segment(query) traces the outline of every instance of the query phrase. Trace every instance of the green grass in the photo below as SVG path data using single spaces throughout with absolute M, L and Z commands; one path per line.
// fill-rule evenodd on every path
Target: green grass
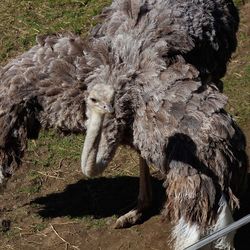
M 240 6 L 242 4 L 242 0 L 233 0 L 233 2 L 234 2 L 236 6 Z
M 225 92 L 228 96 L 229 97 L 228 106 L 228 111 L 234 116 L 241 126 L 245 126 L 245 125 L 249 124 L 250 120 L 250 65 L 249 63 L 245 65 L 240 69 L 236 68 L 238 69 L 233 70 L 231 74 L 226 76 L 225 81 Z M 249 57 L 245 59 L 249 61 L 250 63 L 250 57 Z
M 249 127 L 250 121 L 250 52 L 249 54 L 250 48 L 249 23 L 249 17 L 245 15 L 241 15 L 241 22 L 242 24 L 238 33 L 238 48 L 236 53 L 233 57 L 229 66 L 228 71 L 224 80 L 224 86 L 225 94 L 229 97 L 227 109 L 235 118 L 240 125 L 244 127 Z M 242 2 L 241 0 L 237 2 Z
M 52 163 L 54 157 L 61 158 L 66 158 L 70 157 L 70 159 L 75 160 L 79 159 L 81 154 L 82 147 L 84 139 L 83 135 L 74 135 L 74 134 L 67 136 L 63 136 L 57 135 L 59 134 L 54 131 L 42 131 L 39 136 L 39 140 L 35 141 L 29 141 L 28 145 L 29 151 L 35 155 L 39 154 L 37 152 L 42 148 L 46 147 L 47 148 L 49 152 L 49 156 L 48 157 L 47 162 L 43 162 L 43 163 L 45 167 L 53 163 L 53 161 Z M 44 159 L 37 157 L 34 163 L 40 162 Z
M 62 32 L 73 32 L 84 36 L 97 22 L 97 18 L 92 18 L 97 15 L 104 7 L 110 3 L 110 0 L 35 0 L 31 1 L 25 0 L 0 0 L 0 62 L 4 62 L 9 58 L 31 47 L 35 42 L 36 35 L 40 33 L 47 34 L 45 33 Z

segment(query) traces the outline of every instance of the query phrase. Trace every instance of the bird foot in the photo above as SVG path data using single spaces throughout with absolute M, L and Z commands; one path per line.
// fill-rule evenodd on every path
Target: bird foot
M 122 216 L 118 218 L 114 226 L 114 228 L 123 228 L 132 226 L 136 224 L 138 224 L 145 220 L 148 215 L 153 211 L 151 211 L 152 201 L 152 191 L 150 175 L 149 168 L 146 162 L 143 158 L 140 157 L 140 178 L 139 193 L 136 207 L 129 212 Z
M 118 218 L 114 226 L 115 229 L 117 229 L 129 227 L 139 223 L 142 219 L 143 216 L 143 212 L 136 208 L 135 208 L 124 215 Z

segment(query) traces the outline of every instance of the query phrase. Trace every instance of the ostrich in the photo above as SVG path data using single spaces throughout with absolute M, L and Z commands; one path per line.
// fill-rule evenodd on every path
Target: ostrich
M 230 210 L 238 206 L 238 199 L 243 191 L 247 165 L 244 136 L 233 120 L 225 111 L 226 98 L 219 90 L 218 81 L 225 73 L 227 63 L 236 46 L 235 34 L 238 26 L 238 15 L 231 1 L 164 1 L 160 0 L 143 1 L 118 0 L 105 12 L 106 18 L 104 24 L 96 28 L 89 45 L 77 51 L 79 54 L 69 56 L 69 64 L 75 67 L 59 67 L 64 79 L 58 83 L 59 88 L 51 92 L 63 94 L 62 88 L 64 80 L 70 91 L 77 90 L 61 115 L 71 106 L 77 108 L 69 112 L 67 125 L 57 117 L 50 117 L 51 110 L 61 111 L 62 106 L 70 97 L 57 95 L 49 103 L 46 88 L 41 91 L 38 84 L 29 84 L 20 95 L 30 97 L 11 106 L 9 114 L 13 111 L 12 119 L 20 112 L 14 109 L 19 107 L 25 112 L 13 127 L 3 140 L 4 153 L 13 152 L 2 168 L 3 175 L 13 171 L 9 166 L 17 152 L 23 152 L 24 145 L 16 151 L 15 143 L 7 144 L 10 138 L 24 140 L 29 134 L 30 120 L 45 127 L 53 127 L 68 131 L 81 132 L 88 128 L 82 154 L 81 166 L 84 173 L 89 176 L 101 174 L 108 165 L 119 144 L 128 144 L 140 153 L 140 188 L 137 207 L 117 220 L 116 227 L 122 227 L 135 224 L 140 220 L 143 214 L 152 204 L 152 195 L 148 165 L 152 164 L 164 174 L 167 200 L 162 213 L 164 217 L 169 217 L 174 226 L 172 238 L 175 242 L 175 249 L 183 249 L 211 231 L 229 224 L 232 219 Z M 226 248 L 232 245 L 230 236 L 218 241 L 216 247 Z M 51 55 L 56 50 L 48 44 Z M 3 95 L 11 96 L 7 90 Z M 31 96 L 25 95 L 28 89 Z M 73 41 L 66 39 L 68 45 Z M 87 108 L 85 117 L 85 101 Z M 5 145 L 11 145 L 11 150 Z M 56 100 L 61 104 L 55 105 Z
M 55 36 L 39 36 L 37 40 L 38 44 L 22 55 L 12 61 L 0 70 L 1 80 L 0 102 L 1 108 L 0 126 L 3 132 L 0 142 L 0 158 L 1 180 L 5 176 L 10 176 L 21 163 L 21 159 L 25 150 L 27 138 L 37 138 L 40 128 L 54 128 L 65 133 L 85 133 L 85 102 L 88 85 L 85 80 L 98 62 L 88 60 L 87 48 L 85 48 L 83 40 L 73 35 Z M 103 12 L 104 21 L 92 31 L 92 38 L 110 43 L 117 37 L 127 34 L 127 42 L 132 44 L 135 39 L 141 42 L 135 50 L 144 50 L 149 46 L 154 46 L 163 58 L 169 59 L 174 58 L 178 55 L 182 55 L 186 61 L 194 65 L 200 72 L 199 76 L 204 84 L 212 80 L 217 86 L 221 88 L 220 78 L 225 74 L 227 63 L 236 46 L 236 32 L 238 28 L 239 16 L 231 0 L 187 1 L 172 1 L 115 0 L 112 5 Z M 119 138 L 111 142 L 118 142 Z
M 128 144 L 140 154 L 140 188 L 137 207 L 118 219 L 115 226 L 119 228 L 134 224 L 140 220 L 143 214 L 150 206 L 152 199 L 148 165 L 152 165 L 159 169 L 165 176 L 165 184 L 167 200 L 162 213 L 164 217 L 168 217 L 174 226 L 172 237 L 175 249 L 183 249 L 213 231 L 224 227 L 232 222 L 232 213 L 239 205 L 239 199 L 245 190 L 248 161 L 245 152 L 245 138 L 238 126 L 232 118 L 224 109 L 227 99 L 220 91 L 218 81 L 225 72 L 226 63 L 231 55 L 228 51 L 228 56 L 220 66 L 224 67 L 223 71 L 219 68 L 209 68 L 209 55 L 200 67 L 193 62 L 188 51 L 193 49 L 176 40 L 176 32 L 165 34 L 158 31 L 156 27 L 161 27 L 162 15 L 153 15 L 155 10 L 165 12 L 174 6 L 168 6 L 171 1 L 154 1 L 154 8 L 150 8 L 150 0 L 145 4 L 142 0 L 138 8 L 130 5 L 136 1 L 117 1 L 112 5 L 115 10 L 111 13 L 106 24 L 96 31 L 96 37 L 91 44 L 88 58 L 95 66 L 84 82 L 89 86 L 101 84 L 113 87 L 114 97 L 114 113 L 100 117 L 100 127 L 95 127 L 94 132 L 87 129 L 87 137 L 91 138 L 92 143 L 86 139 L 82 154 L 82 170 L 85 175 L 92 176 L 99 174 L 106 168 L 114 153 L 118 143 Z M 214 244 L 214 248 L 225 249 L 233 248 L 232 234 L 219 240 Z M 92 127 L 92 118 L 98 116 L 89 103 L 88 126 Z M 210 63 L 214 60 L 219 63 L 215 55 L 215 51 L 223 50 L 219 44 L 212 55 Z M 173 23 L 168 24 L 164 23 L 165 30 L 171 30 Z M 207 46 L 213 48 L 211 39 Z M 182 31 L 181 35 L 186 35 L 191 33 Z M 174 46 L 183 46 L 178 51 Z
M 92 102 L 87 102 L 88 109 L 87 132 L 82 155 L 82 168 L 84 175 L 93 176 L 100 174 L 107 166 L 117 146 L 117 143 L 106 143 L 119 137 L 119 143 L 128 144 L 140 154 L 140 188 L 137 207 L 119 218 L 115 225 L 116 229 L 136 224 L 150 207 L 152 200 L 152 195 L 148 165 L 153 165 L 165 175 L 165 183 L 167 200 L 162 212 L 163 216 L 169 218 L 174 226 L 172 237 L 176 249 L 182 249 L 194 243 L 204 236 L 233 222 L 232 213 L 239 205 L 239 199 L 244 192 L 248 164 L 245 152 L 245 138 L 241 131 L 232 118 L 224 109 L 227 100 L 212 81 L 204 86 L 198 77 L 199 71 L 193 66 L 187 63 L 183 57 L 178 56 L 175 61 L 171 60 L 164 70 L 156 70 L 162 66 L 157 64 L 146 75 L 141 71 L 136 77 L 127 75 L 125 89 L 123 85 L 125 76 L 131 64 L 124 65 L 120 68 L 115 66 L 118 62 L 114 60 L 114 65 L 110 65 L 110 71 L 104 70 L 104 65 L 100 65 L 101 84 L 109 86 L 115 99 L 105 104 L 114 105 L 114 113 L 96 112 Z M 229 249 L 233 247 L 232 240 L 233 234 L 217 241 L 214 247 L 221 249 Z M 90 90 L 90 100 L 93 92 Z M 93 84 L 97 89 L 100 86 Z M 116 127 L 110 130 L 109 126 Z M 95 82 L 95 77 L 90 79 Z M 119 79 L 123 74 L 123 80 Z M 95 94 L 96 89 L 92 89 Z

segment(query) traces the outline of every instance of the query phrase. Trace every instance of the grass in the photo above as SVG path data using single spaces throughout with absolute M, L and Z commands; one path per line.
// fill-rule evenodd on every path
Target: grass
M 234 70 L 231 72 L 233 73 L 225 77 L 225 92 L 229 97 L 228 108 L 227 108 L 229 111 L 235 118 L 241 126 L 246 126 L 249 124 L 250 120 L 250 90 L 249 86 L 250 80 L 250 65 L 248 64 L 243 66 L 240 70 Z M 247 60 L 247 57 L 246 60 L 250 61 L 250 57 L 249 56 Z
M 44 161 L 44 159 L 38 157 L 32 160 L 34 160 L 33 164 L 41 163 L 46 167 L 52 164 L 54 164 L 53 159 L 54 157 L 61 158 L 66 158 L 70 157 L 72 160 L 76 160 L 80 158 L 82 147 L 82 146 L 84 139 L 83 135 L 74 135 L 74 134 L 67 136 L 62 136 L 58 135 L 55 131 L 42 131 L 39 136 L 39 139 L 35 141 L 29 141 L 28 146 L 30 152 L 34 155 L 38 155 L 38 151 L 41 151 L 41 149 L 46 147 L 47 148 L 49 152 L 49 156 L 48 156 L 46 161 Z
M 250 43 L 249 17 L 248 18 L 249 13 L 244 13 L 241 17 L 241 22 L 242 24 L 238 33 L 238 48 L 236 53 L 233 57 L 229 66 L 228 71 L 224 80 L 225 93 L 229 98 L 227 109 L 235 118 L 240 125 L 244 127 L 249 127 L 250 121 Z
M 35 0 L 31 1 L 27 0 L 0 0 L 0 14 L 1 18 L 0 27 L 0 62 L 3 63 L 9 58 L 14 56 L 19 53 L 28 49 L 34 44 L 36 35 L 40 33 L 47 34 L 45 33 L 62 32 L 73 32 L 84 36 L 97 22 L 97 18 L 94 18 L 101 10 L 105 6 L 109 4 L 111 0 Z

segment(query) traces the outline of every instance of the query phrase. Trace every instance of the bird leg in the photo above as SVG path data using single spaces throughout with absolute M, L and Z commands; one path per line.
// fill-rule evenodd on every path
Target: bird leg
M 151 184 L 149 167 L 144 159 L 140 157 L 140 174 L 139 189 L 139 193 L 136 207 L 124 215 L 118 218 L 116 222 L 114 227 L 117 228 L 123 228 L 128 227 L 134 225 L 138 223 L 142 220 L 145 213 L 151 207 L 152 199 L 152 188 Z

